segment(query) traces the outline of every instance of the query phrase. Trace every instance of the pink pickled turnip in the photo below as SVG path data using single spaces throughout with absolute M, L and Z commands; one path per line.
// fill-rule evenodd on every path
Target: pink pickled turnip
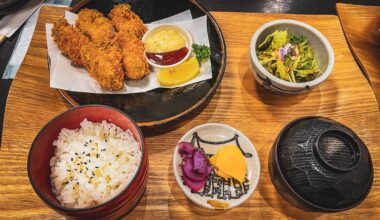
M 199 181 L 208 177 L 209 173 L 207 172 L 206 172 L 203 174 L 198 173 L 194 171 L 193 160 L 190 158 L 185 158 L 182 165 L 182 169 L 184 176 L 192 180 Z
M 178 145 L 178 151 L 182 158 L 183 157 L 192 157 L 193 154 L 196 149 L 191 143 L 185 142 L 180 142 Z
M 293 46 L 289 43 L 286 43 L 284 47 L 284 49 L 285 55 L 291 52 L 291 46 Z
M 207 182 L 207 178 L 203 179 L 199 181 L 192 180 L 186 177 L 187 176 L 182 176 L 183 181 L 185 185 L 189 187 L 191 189 L 197 191 L 203 188 Z
M 285 53 L 285 52 L 283 48 L 279 48 L 278 53 L 278 55 L 281 61 L 284 61 Z
M 198 173 L 201 174 L 206 174 L 208 170 L 207 168 L 210 166 L 208 160 L 203 152 L 199 150 L 196 150 L 193 155 L 193 170 Z

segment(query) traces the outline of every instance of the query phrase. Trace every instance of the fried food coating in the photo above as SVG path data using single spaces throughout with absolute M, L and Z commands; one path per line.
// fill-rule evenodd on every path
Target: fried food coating
M 133 12 L 128 4 L 119 4 L 110 12 L 109 16 L 112 20 L 104 17 L 102 13 L 96 10 L 90 9 L 84 9 L 79 12 L 75 27 L 71 25 L 63 18 L 55 24 L 52 30 L 52 35 L 60 50 L 72 60 L 72 64 L 77 65 L 83 65 L 88 71 L 90 76 L 96 80 L 100 85 L 102 89 L 114 91 L 121 90 L 124 86 L 124 79 L 135 80 L 139 80 L 150 74 L 149 66 L 145 58 L 145 51 L 144 44 L 141 39 L 147 29 L 140 18 Z
M 115 26 L 116 30 L 125 35 L 126 35 L 134 36 L 140 40 L 147 30 L 147 28 L 142 21 L 139 16 L 132 11 L 130 5 L 125 3 L 126 4 L 120 4 L 114 7 L 111 11 L 108 16 L 110 17 Z
M 108 42 L 112 39 L 113 35 L 113 25 L 112 21 L 107 18 L 100 12 L 96 10 L 92 9 L 82 9 L 78 14 L 78 18 L 76 21 L 76 27 L 83 33 L 90 38 L 93 42 L 103 44 Z
M 124 75 L 121 62 L 122 59 L 121 50 L 115 47 L 102 47 L 93 43 L 88 43 L 90 44 L 83 45 L 80 50 L 80 55 L 81 53 L 83 63 L 90 75 L 92 77 L 97 80 L 100 85 L 102 89 L 114 91 L 121 90 L 124 85 Z
M 81 58 L 80 51 L 81 46 L 89 43 L 90 41 L 88 37 L 87 37 L 78 30 L 68 23 L 65 18 L 61 18 L 58 22 L 55 23 L 52 29 L 52 35 L 55 42 L 64 55 L 68 56 L 72 61 L 73 65 L 81 66 L 82 62 Z
M 126 35 L 119 33 L 115 37 L 113 43 L 116 47 L 121 48 L 122 56 L 122 62 L 125 73 L 126 78 L 133 80 L 139 80 L 147 76 L 150 72 L 148 64 L 144 56 L 145 51 L 144 44 L 141 40 L 133 36 Z

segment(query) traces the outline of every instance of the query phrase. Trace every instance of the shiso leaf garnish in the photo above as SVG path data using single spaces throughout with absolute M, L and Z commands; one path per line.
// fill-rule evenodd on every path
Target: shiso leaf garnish
M 211 51 L 209 47 L 205 45 L 193 44 L 192 47 L 198 61 L 201 62 L 205 60 L 209 59 L 210 55 L 211 55 Z

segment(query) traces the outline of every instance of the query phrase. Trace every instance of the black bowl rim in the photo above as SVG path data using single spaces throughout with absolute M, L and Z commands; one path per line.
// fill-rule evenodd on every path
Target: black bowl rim
M 342 125 L 352 131 L 354 135 L 358 137 L 363 143 L 366 146 L 364 143 L 355 132 L 353 132 L 350 128 L 343 124 L 332 119 L 326 117 L 318 116 L 305 116 L 293 120 L 287 124 L 285 126 L 280 132 L 277 137 L 274 144 L 274 155 L 275 165 L 278 172 L 279 173 L 283 183 L 285 183 L 287 188 L 292 192 L 292 196 L 294 199 L 294 197 L 310 207 L 310 208 L 322 211 L 329 212 L 338 212 L 347 210 L 355 207 L 365 200 L 371 190 L 373 182 L 373 164 L 371 167 L 371 182 L 365 195 L 359 200 L 355 203 L 350 206 L 347 207 L 334 209 L 328 208 L 323 207 L 315 204 L 307 200 L 297 193 L 293 188 L 288 182 L 283 173 L 279 163 L 277 154 L 278 150 L 278 144 L 281 137 L 286 130 L 293 125 L 298 122 L 304 120 L 317 118 L 322 119 L 326 119 L 332 121 L 334 121 Z M 369 155 L 369 159 L 372 165 L 372 160 L 370 154 Z M 273 160 L 268 162 L 273 164 Z M 282 192 L 279 191 L 279 192 L 282 196 Z
M 200 10 L 205 14 L 217 32 L 219 40 L 221 44 L 221 55 L 222 53 L 221 67 L 217 76 L 217 78 L 213 86 L 204 97 L 188 109 L 173 116 L 162 119 L 161 120 L 144 122 L 136 122 L 142 128 L 154 128 L 176 123 L 180 121 L 188 115 L 192 113 L 200 108 L 206 104 L 213 97 L 223 78 L 225 72 L 226 64 L 226 56 L 227 52 L 226 50 L 226 46 L 223 34 L 218 24 L 214 18 L 208 10 L 203 6 L 195 0 L 188 0 L 191 2 Z M 81 106 L 68 94 L 66 90 L 57 89 L 59 93 L 64 99 L 66 103 L 72 107 L 76 107 Z M 86 4 L 92 0 L 83 0 L 73 7 L 70 11 L 75 12 L 79 9 Z
M 93 211 L 94 210 L 102 207 L 112 202 L 123 194 L 128 190 L 130 186 L 135 180 L 138 175 L 141 171 L 142 164 L 145 158 L 145 144 L 144 137 L 140 128 L 130 116 L 123 112 L 118 109 L 109 106 L 101 105 L 85 105 L 69 109 L 59 114 L 53 118 L 41 128 L 39 132 L 33 141 L 30 149 L 28 154 L 27 165 L 28 177 L 31 184 L 34 190 L 37 194 L 46 204 L 55 209 L 64 213 L 73 214 L 78 214 L 81 212 Z M 118 194 L 106 202 L 96 206 L 88 208 L 70 208 L 59 205 L 54 204 L 41 193 L 34 183 L 31 177 L 30 169 L 31 157 L 31 153 L 35 147 L 35 143 L 44 130 L 59 118 L 68 113 L 79 109 L 86 108 L 90 108 L 95 107 L 107 108 L 120 113 L 130 120 L 137 130 L 141 141 L 141 148 L 142 154 L 140 163 L 138 169 L 129 184 Z M 148 163 L 146 168 L 148 170 Z

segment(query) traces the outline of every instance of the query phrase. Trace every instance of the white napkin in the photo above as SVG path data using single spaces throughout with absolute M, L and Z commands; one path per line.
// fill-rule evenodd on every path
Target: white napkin
M 151 74 L 142 80 L 136 81 L 126 81 L 124 89 L 120 91 L 110 91 L 102 90 L 96 80 L 90 77 L 85 68 L 81 68 L 75 67 L 70 64 L 71 62 L 68 58 L 62 55 L 51 37 L 51 32 L 52 24 L 46 24 L 46 34 L 47 38 L 48 52 L 50 59 L 50 87 L 58 89 L 62 89 L 71 91 L 92 93 L 113 94 L 126 94 L 146 92 L 158 88 L 173 88 L 191 84 L 212 78 L 211 65 L 210 59 L 202 63 L 200 74 L 192 80 L 179 86 L 169 87 L 164 87 L 159 84 L 157 80 L 157 71 L 152 72 Z M 174 16 L 147 24 L 148 28 L 150 28 L 160 23 L 171 23 L 179 25 L 189 31 L 192 35 L 194 43 L 203 44 L 209 46 L 209 42 L 207 30 L 207 17 L 205 16 L 193 20 L 190 11 L 186 11 Z M 69 23 L 74 24 L 77 17 L 77 15 L 66 11 L 65 16 Z
M 47 5 L 52 5 L 61 7 L 62 6 L 68 6 L 71 4 L 71 0 L 45 0 L 43 5 L 39 5 L 39 7 L 27 20 L 19 36 L 16 44 L 14 48 L 10 59 L 2 76 L 3 79 L 14 79 L 22 62 L 29 47 L 35 28 L 40 10 L 40 7 Z

